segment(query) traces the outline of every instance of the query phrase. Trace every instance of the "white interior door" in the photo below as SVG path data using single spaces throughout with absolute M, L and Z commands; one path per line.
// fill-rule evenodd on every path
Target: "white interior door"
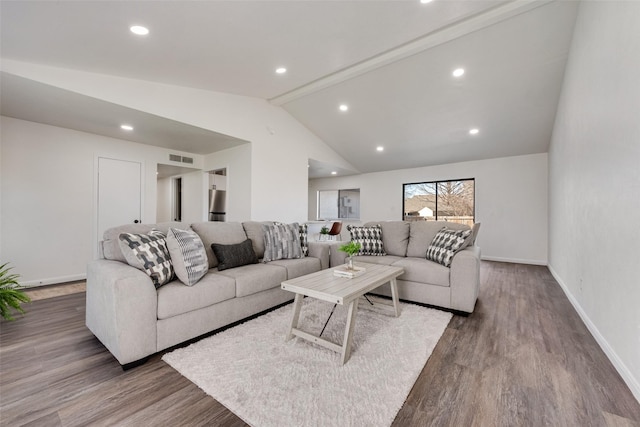
M 124 224 L 141 222 L 141 175 L 142 166 L 140 162 L 126 161 L 99 157 L 98 162 L 98 202 L 97 235 L 98 241 L 102 240 L 104 231 L 109 228 Z

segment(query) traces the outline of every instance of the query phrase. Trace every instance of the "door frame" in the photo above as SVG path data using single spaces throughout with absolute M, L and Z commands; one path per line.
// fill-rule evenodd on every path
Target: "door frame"
M 97 237 L 98 229 L 99 199 L 98 195 L 99 187 L 99 160 L 102 158 L 112 160 L 136 163 L 140 163 L 140 218 L 141 224 L 145 219 L 146 169 L 145 160 L 138 158 L 127 158 L 105 154 L 94 154 L 93 175 L 93 212 L 91 245 L 93 249 L 93 259 L 98 259 L 100 254 L 98 244 L 102 237 L 103 236 Z

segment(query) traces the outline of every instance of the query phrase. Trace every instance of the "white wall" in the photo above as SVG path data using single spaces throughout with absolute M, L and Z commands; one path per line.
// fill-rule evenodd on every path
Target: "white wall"
M 104 75 L 51 67 L 11 60 L 3 59 L 1 67 L 6 72 L 104 100 L 250 141 L 251 174 L 242 176 L 235 174 L 233 179 L 241 179 L 243 195 L 250 208 L 249 217 L 256 220 L 278 219 L 284 221 L 303 220 L 307 215 L 307 163 L 309 158 L 334 165 L 339 168 L 354 170 L 352 166 L 283 109 L 260 99 Z M 234 208 L 246 208 L 244 203 L 237 200 L 233 202 Z M 233 216 L 248 220 L 246 212 L 237 213 Z M 244 157 L 246 153 L 237 151 L 233 153 Z M 249 180 L 249 186 L 245 185 L 245 180 Z
M 168 222 L 172 220 L 172 200 L 171 177 L 166 178 L 161 178 L 157 180 L 157 207 L 156 222 Z
M 10 262 L 16 273 L 21 275 L 21 283 L 28 285 L 56 283 L 85 278 L 87 262 L 94 257 L 96 238 L 96 204 L 95 185 L 97 156 L 142 161 L 144 173 L 142 222 L 156 223 L 157 202 L 156 198 L 157 162 L 166 163 L 170 150 L 6 117 L 1 117 L 1 130 L 2 150 L 0 174 L 1 180 L 0 196 L 1 200 L 0 225 L 2 262 Z M 202 156 L 190 154 L 196 167 L 202 167 Z M 201 183 L 196 190 L 200 193 Z
M 218 152 L 205 156 L 204 161 L 204 169 L 208 171 L 227 168 L 227 178 L 226 183 L 227 189 L 226 212 L 226 221 L 244 221 L 252 218 L 252 165 L 251 148 L 250 144 L 245 144 L 238 147 Z M 208 212 L 208 206 L 204 209 Z M 266 176 L 265 180 L 269 180 Z
M 547 265 L 547 154 L 538 154 L 392 171 L 313 180 L 309 180 L 309 220 L 315 219 L 317 190 L 360 188 L 360 209 L 362 222 L 377 220 L 402 220 L 403 183 L 456 179 L 475 178 L 475 208 L 476 222 L 482 223 L 477 241 L 484 259 Z
M 640 401 L 640 209 L 640 84 L 637 79 L 640 74 L 640 2 L 581 2 L 549 154 L 549 180 L 550 268 L 589 328 L 636 396 Z

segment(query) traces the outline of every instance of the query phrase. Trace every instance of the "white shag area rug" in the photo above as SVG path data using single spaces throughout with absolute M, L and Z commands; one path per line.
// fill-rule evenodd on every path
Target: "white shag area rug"
M 355 325 L 351 357 L 344 366 L 340 365 L 340 354 L 296 337 L 285 342 L 292 313 L 291 304 L 183 348 L 164 354 L 163 360 L 250 425 L 257 427 L 282 426 L 390 426 L 452 316 L 448 313 L 411 304 L 401 304 L 401 315 L 397 318 L 361 299 Z M 305 298 L 301 313 L 300 329 L 318 335 L 333 307 L 331 303 Z M 341 345 L 348 308 L 338 305 L 322 336 Z

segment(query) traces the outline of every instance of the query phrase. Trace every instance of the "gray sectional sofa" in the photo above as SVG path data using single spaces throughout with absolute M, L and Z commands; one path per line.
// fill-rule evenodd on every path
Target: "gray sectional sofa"
M 280 282 L 345 263 L 345 254 L 337 249 L 344 242 L 308 242 L 308 256 L 295 259 L 282 259 L 239 266 L 219 271 L 219 262 L 211 248 L 212 244 L 238 244 L 248 239 L 257 258 L 266 257 L 263 225 L 273 222 L 221 222 L 146 224 L 130 224 L 107 230 L 100 245 L 102 257 L 89 263 L 87 272 L 86 325 L 125 368 L 139 363 L 152 354 L 213 331 L 292 300 L 294 295 L 281 289 Z M 475 233 L 469 236 L 468 245 L 453 256 L 450 268 L 424 258 L 427 249 L 440 229 L 446 227 L 458 230 L 470 227 L 446 222 L 416 222 L 388 221 L 368 223 L 364 226 L 380 225 L 382 236 L 380 246 L 384 246 L 385 256 L 355 256 L 356 261 L 401 266 L 405 272 L 397 280 L 400 299 L 471 313 L 477 300 L 479 283 L 480 249 L 474 245 Z M 128 264 L 118 237 L 123 233 L 146 235 L 156 228 L 167 235 L 169 228 L 194 231 L 203 243 L 208 264 L 202 268 L 203 277 L 190 287 L 177 279 L 156 288 L 149 274 Z M 376 293 L 391 296 L 388 284 L 377 289 Z
M 456 230 L 471 229 L 465 225 L 442 221 L 383 221 L 381 222 L 369 222 L 363 225 L 369 227 L 379 224 L 382 230 L 382 240 L 386 256 L 354 256 L 355 261 L 392 265 L 404 268 L 404 274 L 397 279 L 399 298 L 467 313 L 473 312 L 478 294 L 480 279 L 480 248 L 474 244 L 480 224 L 475 224 L 464 248 L 454 255 L 450 267 L 426 259 L 427 249 L 438 232 L 444 227 Z M 330 266 L 344 265 L 346 254 L 337 250 L 344 241 L 330 244 Z M 374 290 L 374 293 L 391 296 L 389 284 Z M 349 230 L 341 235 L 349 241 Z
M 154 224 L 130 224 L 107 230 L 100 244 L 101 258 L 90 262 L 87 270 L 86 325 L 122 365 L 134 365 L 157 352 L 228 325 L 294 299 L 292 293 L 281 290 L 280 285 L 282 281 L 327 268 L 329 263 L 329 247 L 309 241 L 308 257 L 296 259 L 282 259 L 265 263 L 256 263 L 218 271 L 218 262 L 210 244 L 238 244 L 249 238 L 257 258 L 262 258 L 265 250 L 262 225 L 272 222 L 243 222 L 206 222 L 190 224 L 176 223 Z M 177 279 L 156 289 L 149 275 L 128 264 L 120 246 L 119 237 L 121 233 L 147 234 L 154 228 L 166 233 L 170 227 L 195 231 L 202 241 L 206 250 L 209 266 L 208 272 L 194 286 L 187 286 Z

